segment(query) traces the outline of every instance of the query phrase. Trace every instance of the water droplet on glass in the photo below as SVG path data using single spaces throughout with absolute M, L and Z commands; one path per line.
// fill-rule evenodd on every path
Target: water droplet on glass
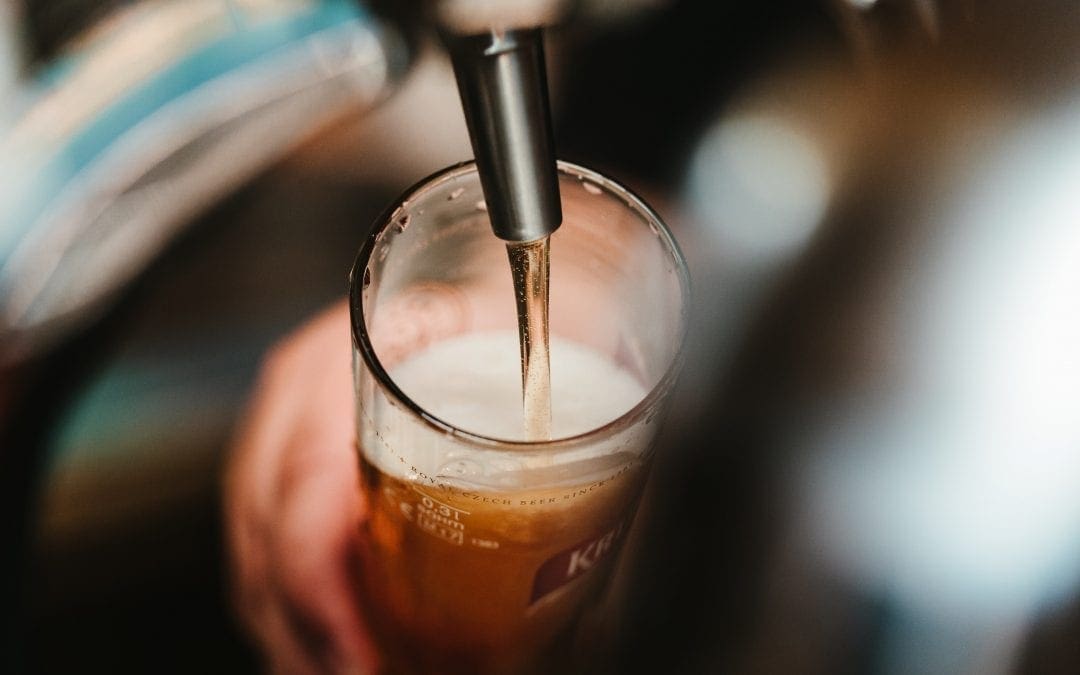
M 481 200 L 476 202 L 475 206 L 476 210 L 487 212 L 487 207 L 485 200 Z
M 484 473 L 484 468 L 482 464 L 476 461 L 467 459 L 459 459 L 445 464 L 439 469 L 438 474 L 441 477 L 469 477 L 482 476 Z
M 411 217 L 409 214 L 405 214 L 398 219 L 395 224 L 399 232 L 404 232 L 410 223 Z
M 367 289 L 371 283 L 371 272 L 369 267 L 366 267 L 364 272 L 362 286 L 363 289 Z
M 448 197 L 448 201 L 454 200 L 461 196 L 464 193 L 465 189 L 463 186 L 452 191 Z
M 602 194 L 602 189 L 595 184 L 587 181 L 583 181 L 583 186 L 587 192 L 594 195 L 598 195 Z

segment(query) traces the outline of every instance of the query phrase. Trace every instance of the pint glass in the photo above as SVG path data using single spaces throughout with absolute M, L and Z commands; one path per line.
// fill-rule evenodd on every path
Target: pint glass
M 361 487 L 367 510 L 358 536 L 360 600 L 389 672 L 528 672 L 553 669 L 583 610 L 600 597 L 635 511 L 651 457 L 652 441 L 677 373 L 686 326 L 688 279 L 685 263 L 669 231 L 654 212 L 635 195 L 603 175 L 566 163 L 558 164 L 565 221 L 550 241 L 550 312 L 553 440 L 533 441 L 523 439 L 516 304 L 505 244 L 492 234 L 475 165 L 466 162 L 414 185 L 386 212 L 364 244 L 352 271 L 350 296 Z

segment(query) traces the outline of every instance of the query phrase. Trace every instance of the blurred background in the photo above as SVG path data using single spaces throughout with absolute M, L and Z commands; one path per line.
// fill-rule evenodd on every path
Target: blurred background
M 920 673 L 1080 673 L 1080 83 L 1080 5 L 1050 0 L 783 0 L 766 4 L 660 0 L 579 0 L 547 37 L 558 155 L 609 173 L 647 197 L 670 223 L 690 260 L 697 304 L 688 371 L 668 429 L 629 579 L 615 672 Z M 427 174 L 471 155 L 450 67 L 407 3 L 331 0 L 0 0 L 0 522 L 12 573 L 4 578 L 4 670 L 38 672 L 256 672 L 258 660 L 236 631 L 227 606 L 218 507 L 223 454 L 264 351 L 317 310 L 345 295 L 347 270 L 372 221 L 394 196 Z

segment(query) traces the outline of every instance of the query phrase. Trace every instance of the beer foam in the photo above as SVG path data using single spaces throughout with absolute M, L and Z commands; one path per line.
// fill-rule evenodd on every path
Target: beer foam
M 522 408 L 521 368 L 518 335 L 512 330 L 468 334 L 439 342 L 403 361 L 391 370 L 390 377 L 405 394 L 424 410 L 455 427 L 478 435 L 507 440 L 523 440 L 527 438 Z M 587 347 L 553 335 L 550 342 L 551 368 L 552 434 L 555 439 L 578 435 L 602 426 L 626 413 L 645 397 L 647 390 L 640 382 L 610 359 Z

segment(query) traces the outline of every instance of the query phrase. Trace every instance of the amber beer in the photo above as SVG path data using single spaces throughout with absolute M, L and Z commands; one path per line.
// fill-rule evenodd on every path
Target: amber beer
M 488 439 L 488 447 L 459 447 L 460 432 L 449 435 L 415 422 L 401 406 L 375 399 L 360 407 L 359 447 L 362 489 L 369 516 L 360 528 L 361 596 L 367 615 L 394 673 L 514 673 L 562 670 L 552 660 L 571 651 L 554 643 L 572 634 L 578 616 L 602 590 L 634 511 L 644 472 L 646 449 L 634 425 L 611 437 L 589 438 L 588 433 L 619 417 L 648 393 L 636 378 L 615 361 L 583 345 L 557 338 L 551 342 L 553 429 L 570 447 L 551 441 L 508 447 L 505 441 Z M 465 428 L 504 438 L 528 439 L 529 428 L 521 413 L 521 384 L 516 334 L 511 331 L 469 333 L 444 339 L 417 351 L 391 368 L 390 379 L 426 411 Z
M 613 181 L 585 168 L 558 164 L 564 223 L 550 238 L 550 255 L 524 256 L 521 270 L 508 274 L 508 247 L 492 235 L 479 179 L 471 163 L 452 167 L 410 189 L 384 214 L 363 245 L 352 272 L 350 294 L 358 451 L 365 512 L 357 537 L 359 598 L 389 673 L 493 673 L 566 672 L 558 659 L 567 655 L 579 620 L 605 587 L 631 523 L 650 460 L 650 448 L 676 376 L 686 326 L 688 281 L 685 263 L 665 225 L 645 203 Z M 539 425 L 543 396 L 545 353 L 542 337 L 550 326 L 550 435 Z M 550 322 L 527 311 L 520 323 L 516 297 L 543 299 L 550 283 Z
M 609 577 L 620 545 L 633 515 L 645 470 L 639 463 L 629 463 L 611 474 L 588 483 L 534 491 L 478 491 L 393 478 L 365 460 L 361 461 L 362 486 L 370 514 L 361 527 L 361 591 L 369 621 L 386 656 L 388 672 L 454 673 L 519 673 L 536 669 L 551 670 L 569 650 L 554 647 L 573 630 L 578 613 L 596 599 Z

